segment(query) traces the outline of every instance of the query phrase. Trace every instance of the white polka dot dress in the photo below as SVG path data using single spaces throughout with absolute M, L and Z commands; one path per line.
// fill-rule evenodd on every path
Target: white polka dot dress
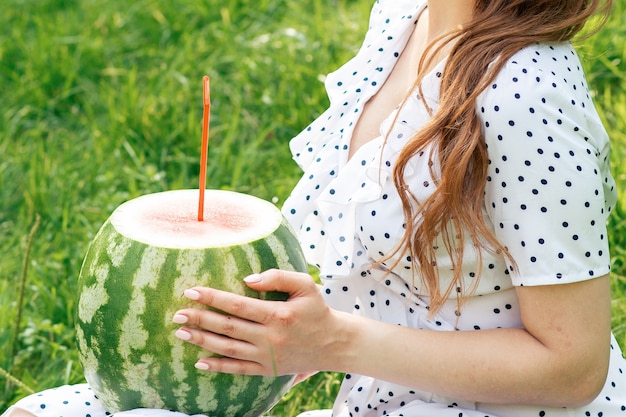
M 478 274 L 482 275 L 476 290 L 459 312 L 454 295 L 434 318 L 427 315 L 429 301 L 414 278 L 412 259 L 402 255 L 390 275 L 386 265 L 372 266 L 394 248 L 404 232 L 402 206 L 392 180 L 393 167 L 404 144 L 430 117 L 416 92 L 381 124 L 379 137 L 363 145 L 348 159 L 352 131 L 366 102 L 379 90 L 401 53 L 426 2 L 402 0 L 378 0 L 373 8 L 369 28 L 361 49 L 353 59 L 328 76 L 325 83 L 331 107 L 291 142 L 294 158 L 305 173 L 282 209 L 298 233 L 308 261 L 319 268 L 326 300 L 332 307 L 397 325 L 446 331 L 522 327 L 515 287 L 576 282 L 606 275 L 610 268 L 606 220 L 617 198 L 608 163 L 609 141 L 592 102 L 577 54 L 569 43 L 539 44 L 526 48 L 512 57 L 491 85 L 478 99 L 477 108 L 488 149 L 490 160 L 483 212 L 487 223 L 516 259 L 517 274 L 503 258 L 484 252 L 482 271 L 472 258 L 473 244 L 466 242 L 467 262 L 462 266 L 468 289 Z M 359 375 L 347 374 L 333 409 L 307 415 L 343 417 L 404 416 L 418 417 L 449 416 L 626 416 L 626 365 L 617 342 L 613 338 L 610 369 L 605 388 L 594 402 L 578 409 L 486 405 L 448 398 Z M 433 163 L 426 152 L 410 161 L 404 176 L 417 199 L 427 198 L 436 187 L 428 167 Z M 441 76 L 446 62 L 442 62 L 425 76 L 422 91 L 428 107 L 436 110 Z M 436 257 L 443 288 L 451 281 L 451 264 L 442 243 Z

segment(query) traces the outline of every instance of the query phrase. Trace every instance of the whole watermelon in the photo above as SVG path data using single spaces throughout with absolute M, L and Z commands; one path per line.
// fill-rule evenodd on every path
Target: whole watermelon
M 199 190 L 180 190 L 146 195 L 120 205 L 101 228 L 90 245 L 80 271 L 77 317 L 77 336 L 79 355 L 88 382 L 110 413 L 137 408 L 156 408 L 180 411 L 189 414 L 205 414 L 211 417 L 257 417 L 271 408 L 289 388 L 293 376 L 268 377 L 231 375 L 197 370 L 194 366 L 198 359 L 211 355 L 199 347 L 181 341 L 173 335 L 178 326 L 172 323 L 173 313 L 182 308 L 198 305 L 182 297 L 183 291 L 194 286 L 207 286 L 263 299 L 286 300 L 286 293 L 259 293 L 248 288 L 241 280 L 247 275 L 272 268 L 306 271 L 307 266 L 296 238 L 280 212 L 273 204 L 249 195 L 227 191 L 206 190 L 203 221 L 197 220 Z

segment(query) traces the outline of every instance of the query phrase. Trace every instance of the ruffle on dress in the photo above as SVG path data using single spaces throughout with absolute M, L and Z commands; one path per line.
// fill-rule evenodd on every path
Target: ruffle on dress
M 310 201 L 316 201 L 315 210 L 297 207 L 293 216 L 297 218 L 298 212 L 302 217 L 296 220 L 295 228 L 306 231 L 306 240 L 302 244 L 307 260 L 319 268 L 321 276 L 334 279 L 345 277 L 372 261 L 359 237 L 356 222 L 358 209 L 368 203 L 381 199 L 384 195 L 397 194 L 393 180 L 393 168 L 399 155 L 407 141 L 429 120 L 430 115 L 417 93 L 412 93 L 401 109 L 396 109 L 381 125 L 380 136 L 365 144 L 346 163 L 336 150 L 350 147 L 345 132 L 331 132 L 324 136 L 299 135 L 291 144 L 295 159 L 306 169 L 303 179 L 293 191 L 291 202 L 303 201 L 310 205 Z M 430 163 L 429 152 L 425 152 L 424 156 L 412 158 L 405 171 L 406 183 L 434 182 L 432 177 L 424 178 Z M 445 62 L 441 62 L 424 80 L 422 89 L 428 105 L 431 109 L 436 107 L 441 71 Z M 434 188 L 410 187 L 420 193 L 417 198 L 426 198 Z
M 347 161 L 349 143 L 343 143 L 342 138 L 350 137 L 356 121 L 364 105 L 378 90 L 384 83 L 394 65 L 381 66 L 381 59 L 377 55 L 383 56 L 388 49 L 392 48 L 398 51 L 398 57 L 413 32 L 407 28 L 416 23 L 416 19 L 426 6 L 422 3 L 408 0 L 379 0 L 373 7 L 369 27 L 384 27 L 383 32 L 386 36 L 381 36 L 377 33 L 368 32 L 358 53 L 341 67 L 326 76 L 325 85 L 330 104 L 328 109 L 290 142 L 293 158 L 304 171 L 318 158 L 318 154 L 326 147 L 339 145 L 343 155 L 341 166 Z M 386 17 L 390 9 L 394 15 L 400 16 L 392 22 Z M 345 108 L 346 112 L 342 113 L 337 111 L 338 106 Z M 414 10 L 408 15 L 405 10 Z M 381 10 L 385 10 L 384 16 Z

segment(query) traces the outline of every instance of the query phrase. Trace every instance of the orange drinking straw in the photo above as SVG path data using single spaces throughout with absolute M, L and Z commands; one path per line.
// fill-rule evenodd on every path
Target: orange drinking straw
M 208 148 L 209 120 L 210 122 L 210 92 L 209 77 L 204 75 L 203 80 L 203 97 L 204 101 L 203 112 L 202 139 L 200 168 L 199 189 L 198 221 L 203 221 L 204 205 L 204 197 L 206 185 L 206 172 Z

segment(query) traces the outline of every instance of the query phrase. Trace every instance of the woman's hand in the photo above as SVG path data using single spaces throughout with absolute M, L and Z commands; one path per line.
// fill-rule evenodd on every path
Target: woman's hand
M 249 287 L 258 291 L 281 291 L 289 294 L 288 301 L 266 301 L 209 288 L 198 287 L 185 291 L 185 297 L 222 312 L 198 308 L 190 308 L 178 311 L 173 318 L 174 323 L 185 324 L 176 333 L 177 337 L 224 357 L 210 357 L 199 360 L 195 367 L 201 369 L 227 373 L 270 376 L 287 374 L 306 373 L 325 369 L 329 366 L 325 360 L 327 348 L 335 342 L 336 336 L 341 337 L 338 327 L 337 313 L 329 308 L 323 299 L 313 279 L 308 274 L 279 270 L 271 270 L 252 275 L 244 279 Z

